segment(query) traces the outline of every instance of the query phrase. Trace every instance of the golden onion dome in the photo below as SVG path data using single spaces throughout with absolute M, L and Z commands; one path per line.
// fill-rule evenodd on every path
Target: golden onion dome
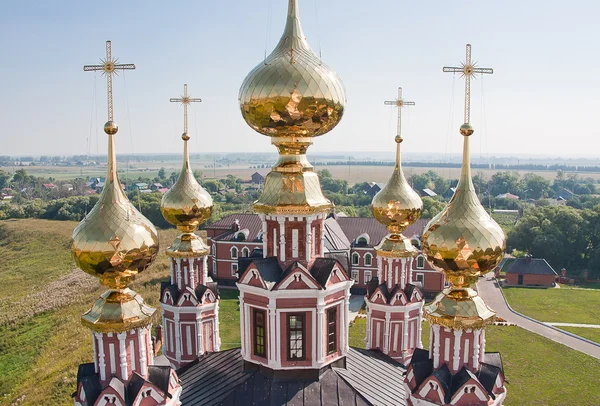
M 99 277 L 101 282 L 110 288 L 121 288 L 127 285 L 137 274 L 145 269 L 154 261 L 159 248 L 157 231 L 151 222 L 140 213 L 128 200 L 123 190 L 117 174 L 114 136 L 117 131 L 117 126 L 113 122 L 109 122 L 104 126 L 109 138 L 108 153 L 107 176 L 103 189 L 97 203 L 75 229 L 72 236 L 72 250 L 77 266 L 87 273 Z
M 385 225 L 388 230 L 394 234 L 400 234 L 410 225 L 417 221 L 421 215 L 423 207 L 423 203 L 420 197 L 411 187 L 404 176 L 401 164 L 400 144 L 404 140 L 399 136 L 395 137 L 396 145 L 396 161 L 393 173 L 385 187 L 376 194 L 372 201 L 371 207 L 374 218 L 379 222 Z
M 505 249 L 505 236 L 503 231 L 482 206 L 476 194 L 471 177 L 469 150 L 469 136 L 474 132 L 470 124 L 464 124 L 461 129 L 464 139 L 462 171 L 456 191 L 447 206 L 426 225 L 422 239 L 422 249 L 431 264 L 445 273 L 450 282 L 456 286 L 469 285 L 474 282 L 475 278 L 493 269 L 502 259 Z
M 211 196 L 198 182 L 195 178 L 192 171 L 189 160 L 188 145 L 189 136 L 185 133 L 181 136 L 184 141 L 184 157 L 182 169 L 176 182 L 164 195 L 161 202 L 161 211 L 164 218 L 170 223 L 174 225 L 181 231 L 185 233 L 192 233 L 205 221 L 210 217 L 212 211 L 213 203 Z
M 278 44 L 270 55 L 250 72 L 242 84 L 239 95 L 241 111 L 246 123 L 256 131 L 268 136 L 277 137 L 294 136 L 313 137 L 325 134 L 336 126 L 343 115 L 345 100 L 345 92 L 342 82 L 335 72 L 322 62 L 311 49 L 303 33 L 299 19 L 297 0 L 289 0 L 287 22 L 282 36 Z

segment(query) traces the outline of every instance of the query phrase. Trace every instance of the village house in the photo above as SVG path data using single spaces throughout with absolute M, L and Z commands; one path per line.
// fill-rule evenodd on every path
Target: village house
M 526 256 L 528 257 L 515 259 L 506 272 L 506 279 L 505 284 L 509 285 L 536 286 L 541 286 L 550 287 L 554 286 L 556 279 L 558 275 L 553 268 L 549 265 L 545 259 L 532 258 L 531 256 Z

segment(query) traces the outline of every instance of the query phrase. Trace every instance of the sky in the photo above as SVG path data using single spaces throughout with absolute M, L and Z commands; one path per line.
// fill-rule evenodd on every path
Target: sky
M 493 67 L 495 73 L 472 81 L 472 150 L 482 155 L 531 154 L 553 157 L 580 156 L 595 157 L 599 151 L 600 67 L 600 1 L 440 1 L 430 2 L 395 0 L 298 0 L 305 35 L 316 53 L 341 77 L 346 89 L 347 103 L 342 121 L 332 132 L 317 138 L 310 152 L 394 151 L 396 110 L 382 102 L 396 98 L 398 85 L 404 89 L 404 98 L 417 104 L 403 110 L 403 149 L 411 153 L 460 153 L 462 140 L 457 130 L 462 123 L 464 83 L 460 76 L 442 72 L 442 66 L 456 66 L 465 58 L 465 43 L 473 45 L 473 58 L 482 67 Z M 0 66 L 0 119 L 2 123 L 0 155 L 39 155 L 106 154 L 106 137 L 101 128 L 106 120 L 106 80 L 99 73 L 83 72 L 82 65 L 98 63 L 105 53 L 105 40 L 112 40 L 113 55 L 122 63 L 135 63 L 136 68 L 114 78 L 115 120 L 121 128 L 116 139 L 117 154 L 176 153 L 182 150 L 183 108 L 168 98 L 181 96 L 185 82 L 191 95 L 204 101 L 190 107 L 191 153 L 275 151 L 268 138 L 252 131 L 241 118 L 237 94 L 245 75 L 277 44 L 286 20 L 287 0 L 151 1 L 17 1 L 0 3 L 0 48 L 3 62 Z

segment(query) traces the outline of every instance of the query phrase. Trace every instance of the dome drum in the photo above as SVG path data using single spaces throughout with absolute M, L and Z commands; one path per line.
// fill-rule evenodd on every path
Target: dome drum
M 104 292 L 95 302 L 92 307 L 82 317 L 82 324 L 93 331 L 106 333 L 111 332 L 122 332 L 145 326 L 151 324 L 154 318 L 156 310 L 146 304 L 141 296 L 129 288 L 123 289 L 110 289 Z

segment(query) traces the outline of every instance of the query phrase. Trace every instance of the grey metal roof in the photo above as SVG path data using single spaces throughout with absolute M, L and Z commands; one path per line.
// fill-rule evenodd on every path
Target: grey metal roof
M 351 244 L 347 237 L 337 222 L 336 218 L 332 217 L 328 217 L 324 222 L 324 227 L 325 247 L 330 251 L 338 251 L 349 250 Z
M 533 274 L 540 275 L 544 274 L 553 275 L 557 276 L 557 274 L 551 266 L 547 263 L 545 259 L 527 258 L 516 258 L 505 273 L 522 274 Z
M 385 355 L 372 351 L 350 348 L 346 361 L 346 368 L 333 367 L 325 371 L 318 380 L 280 380 L 268 377 L 258 369 L 244 371 L 242 358 L 239 348 L 205 355 L 193 363 L 178 371 L 183 388 L 180 398 L 182 405 L 201 405 L 205 406 L 224 405 L 350 405 L 358 406 L 369 405 L 406 405 L 402 382 L 404 370 L 403 366 Z

